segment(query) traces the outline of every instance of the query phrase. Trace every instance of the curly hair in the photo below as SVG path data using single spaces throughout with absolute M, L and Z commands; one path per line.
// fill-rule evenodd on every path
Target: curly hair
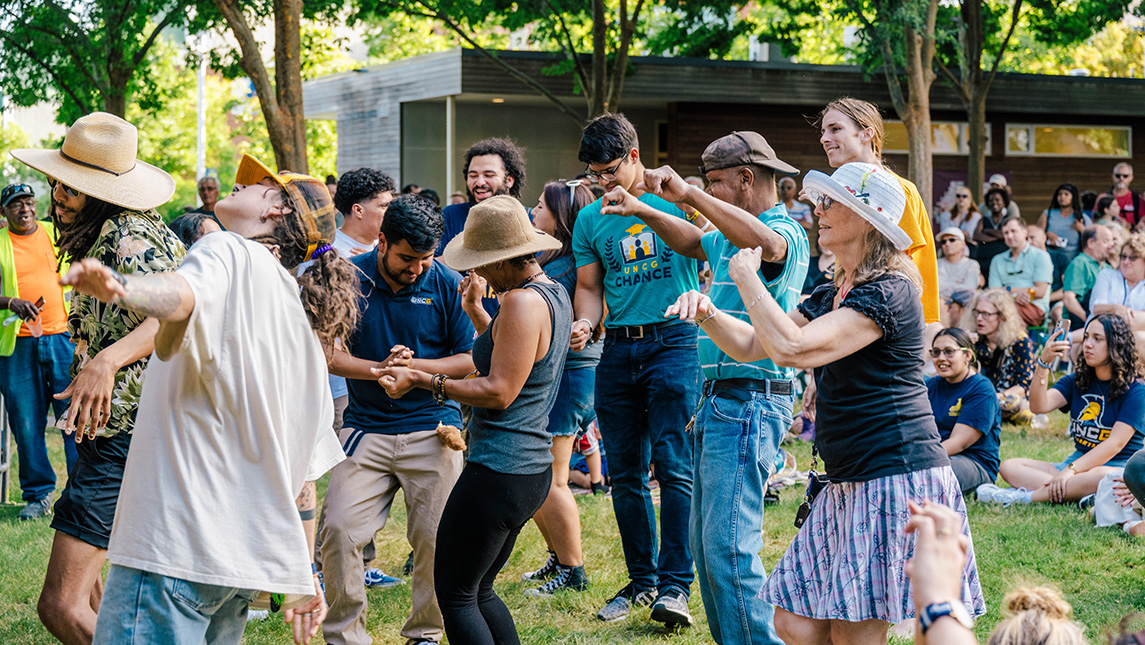
M 969 308 L 965 310 L 961 324 L 964 329 L 976 329 L 976 317 L 974 312 L 982 301 L 990 302 L 996 308 L 999 315 L 999 324 L 996 334 L 996 341 L 997 347 L 1004 349 L 1020 341 L 1027 336 L 1027 329 L 1010 295 L 1004 288 L 994 287 L 983 290 L 977 293 Z
M 359 316 L 360 280 L 357 270 L 348 260 L 342 258 L 332 249 L 312 259 L 313 263 L 297 278 L 300 288 L 299 295 L 311 326 L 328 352 L 334 348 L 336 339 L 345 347 L 347 339 L 357 326 Z M 285 191 L 280 189 L 282 204 L 289 211 L 278 222 L 270 234 L 250 238 L 254 241 L 278 248 L 280 263 L 291 272 L 304 260 L 309 246 L 309 239 L 299 208 Z
M 1092 318 L 1086 326 L 1088 335 L 1088 326 L 1098 321 L 1102 324 L 1106 342 L 1111 375 L 1108 399 L 1113 400 L 1120 398 L 1137 379 L 1140 372 L 1140 362 L 1137 354 L 1134 335 L 1127 322 L 1119 315 L 1112 313 L 1103 313 Z M 1092 366 L 1082 359 L 1076 368 L 1078 389 L 1086 392 L 1096 379 L 1096 366 Z
M 130 209 L 107 202 L 86 194 L 84 206 L 71 223 L 65 223 L 60 220 L 54 202 L 50 212 L 52 222 L 58 232 L 59 261 L 61 266 L 66 262 L 74 262 L 87 256 L 107 221 Z
M 489 138 L 474 143 L 465 153 L 465 162 L 463 168 L 463 178 L 467 175 L 470 164 L 474 157 L 490 155 L 496 155 L 501 158 L 507 177 L 513 178 L 513 184 L 509 188 L 509 194 L 514 197 L 520 199 L 521 195 L 521 189 L 525 186 L 526 178 L 525 168 L 526 164 L 523 150 L 512 141 L 504 138 Z
M 1121 251 L 1129 250 L 1131 254 L 1145 259 L 1145 234 L 1139 233 L 1133 233 L 1124 240 L 1121 246 Z
M 983 197 L 984 203 L 989 211 L 989 200 L 990 196 L 996 193 L 1002 197 L 1003 205 L 1004 209 L 1009 207 L 1011 201 L 1009 193 L 1006 189 L 998 187 L 1000 188 L 992 188 L 985 193 Z
M 988 641 L 988 645 L 1085 645 L 1086 641 L 1083 634 L 1083 627 L 1072 619 L 1072 608 L 1056 590 L 1046 587 L 1019 587 L 1006 596 L 1002 613 L 1007 617 L 996 626 Z
M 396 192 L 396 182 L 392 177 L 380 171 L 370 168 L 361 168 L 344 173 L 337 182 L 337 191 L 334 197 L 334 206 L 340 213 L 349 214 L 353 205 L 372 199 L 384 192 Z
M 893 242 L 883 234 L 872 227 L 866 234 L 864 242 L 865 251 L 851 279 L 852 287 L 872 281 L 888 273 L 901 273 L 912 283 L 917 291 L 921 292 L 922 280 L 919 270 L 906 254 L 895 247 Z M 834 281 L 836 287 L 841 289 L 846 280 L 847 273 L 836 261 Z

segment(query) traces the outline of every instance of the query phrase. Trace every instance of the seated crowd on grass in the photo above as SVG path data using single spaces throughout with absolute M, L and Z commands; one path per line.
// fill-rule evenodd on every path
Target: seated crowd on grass
M 467 195 L 441 210 L 433 193 L 366 167 L 321 180 L 242 159 L 231 196 L 220 201 L 217 177 L 199 181 L 203 206 L 165 227 L 155 211 L 175 190 L 168 173 L 136 159 L 135 128 L 112 114 L 89 114 L 73 124 L 60 150 L 17 150 L 16 159 L 49 177 L 51 221 L 37 221 L 33 187 L 14 183 L 0 194 L 8 228 L 0 232 L 1 305 L 13 313 L 0 332 L 0 390 L 16 430 L 25 520 L 51 515 L 55 536 L 37 612 L 50 633 L 64 643 L 237 642 L 256 611 L 282 611 L 296 642 L 369 643 L 367 588 L 406 584 L 371 564 L 398 490 L 405 499 L 412 599 L 400 636 L 407 645 L 519 643 L 515 622 L 494 584 L 530 518 L 542 534 L 548 553 L 524 578 L 530 599 L 583 592 L 591 576 L 572 484 L 611 498 L 628 580 L 595 613 L 600 622 L 622 621 L 647 605 L 649 618 L 670 628 L 691 626 L 690 595 L 697 590 L 715 643 L 884 643 L 893 625 L 917 618 L 919 641 L 970 642 L 972 621 L 987 612 L 964 497 L 999 503 L 1078 503 L 1106 525 L 1145 535 L 1144 385 L 1145 237 L 1129 164 L 1116 165 L 1113 189 L 1101 197 L 1062 183 L 1034 226 L 1020 219 L 1005 176 L 995 175 L 981 205 L 960 185 L 949 209 L 932 219 L 916 187 L 882 163 L 883 122 L 877 105 L 847 97 L 828 103 L 815 122 L 831 174 L 791 167 L 757 132 L 732 132 L 707 146 L 698 178 L 644 165 L 635 128 L 622 114 L 604 114 L 585 125 L 577 157 L 586 170 L 573 180 L 549 178 L 531 210 L 519 201 L 526 179 L 524 152 L 506 137 L 479 140 L 463 156 Z M 762 561 L 764 508 L 786 439 L 815 442 L 798 533 L 777 562 Z M 1005 600 L 1007 616 L 991 643 L 1081 642 L 1068 605 L 1051 590 L 1020 588 Z M 1066 411 L 1075 452 L 1061 463 L 1000 457 L 1002 423 L 1036 424 L 1056 409 Z M 58 502 L 43 435 L 50 404 L 68 438 L 68 482 Z M 320 513 L 314 480 L 331 473 Z

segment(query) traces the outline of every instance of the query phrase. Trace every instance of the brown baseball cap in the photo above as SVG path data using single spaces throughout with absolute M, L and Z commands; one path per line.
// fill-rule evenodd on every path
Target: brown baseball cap
M 773 149 L 762 135 L 752 131 L 737 131 L 716 140 L 709 145 L 702 155 L 702 164 L 699 169 L 703 175 L 710 171 L 745 165 L 757 165 L 767 167 L 784 174 L 797 175 L 801 171 L 777 158 Z

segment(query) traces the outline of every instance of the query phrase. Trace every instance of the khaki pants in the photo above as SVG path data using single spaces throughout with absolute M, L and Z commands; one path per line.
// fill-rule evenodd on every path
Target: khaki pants
M 333 469 L 324 505 L 326 519 L 321 536 L 322 566 L 329 612 L 323 625 L 324 638 L 332 645 L 361 645 L 373 643 L 366 629 L 367 596 L 363 584 L 364 570 L 362 550 L 385 524 L 394 497 L 399 487 L 403 490 L 407 507 L 407 537 L 414 550 L 411 614 L 400 634 L 407 639 L 440 641 L 443 634 L 443 619 L 435 596 L 433 575 L 436 534 L 442 510 L 463 466 L 462 454 L 445 448 L 433 430 L 396 435 L 363 434 L 344 427 L 339 435 L 344 447 L 352 447 L 352 455 Z

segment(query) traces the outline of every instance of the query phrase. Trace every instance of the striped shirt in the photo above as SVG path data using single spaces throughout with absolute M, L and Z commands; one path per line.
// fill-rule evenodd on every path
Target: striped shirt
M 768 291 L 785 311 L 792 311 L 798 303 L 801 289 L 807 272 L 809 255 L 808 241 L 804 229 L 787 215 L 784 205 L 780 203 L 757 218 L 785 240 L 787 249 L 782 265 L 764 263 L 759 273 Z M 739 250 L 719 231 L 712 231 L 703 236 L 701 243 L 713 271 L 713 282 L 708 294 L 715 306 L 724 312 L 751 323 L 736 285 L 729 275 L 728 269 L 730 260 Z M 706 333 L 701 333 L 699 340 L 699 356 L 705 379 L 712 380 L 735 378 L 768 379 L 792 379 L 795 374 L 794 369 L 778 366 L 770 359 L 747 363 L 737 362 L 718 348 Z

